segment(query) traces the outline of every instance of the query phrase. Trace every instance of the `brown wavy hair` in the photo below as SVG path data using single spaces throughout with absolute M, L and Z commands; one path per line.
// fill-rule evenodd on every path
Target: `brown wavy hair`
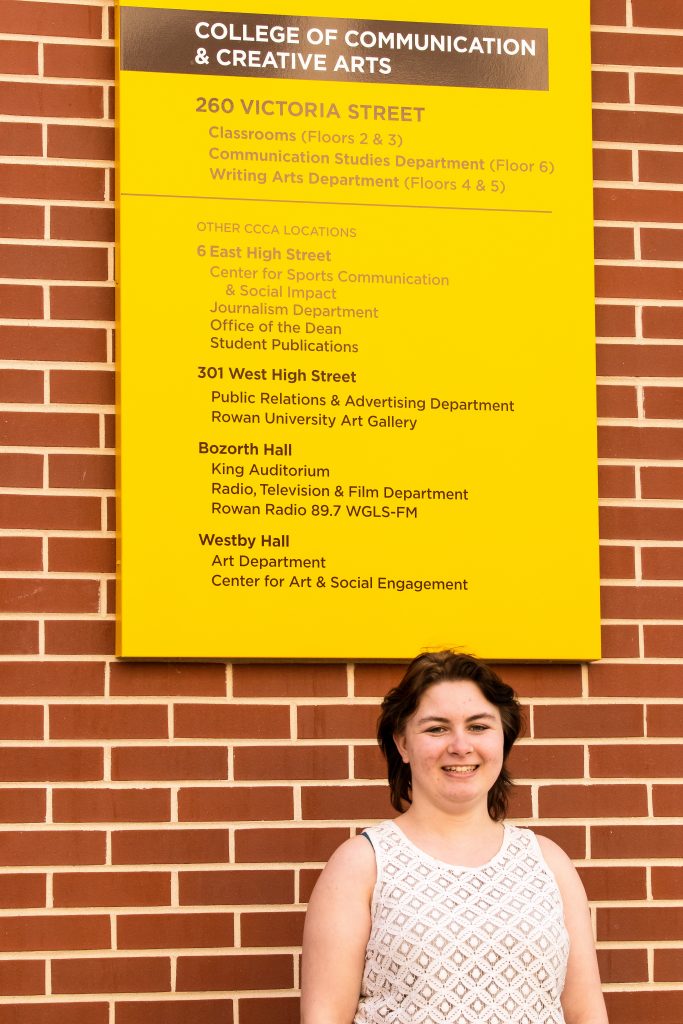
M 523 726 L 521 708 L 513 689 L 505 683 L 488 664 L 470 655 L 444 650 L 419 655 L 409 665 L 400 683 L 387 694 L 383 701 L 377 727 L 377 740 L 387 763 L 392 807 L 402 813 L 411 802 L 411 767 L 404 763 L 394 741 L 394 736 L 402 734 L 407 721 L 415 712 L 424 693 L 435 684 L 448 681 L 466 680 L 474 683 L 489 702 L 498 708 L 501 718 L 504 737 L 502 770 L 488 794 L 488 812 L 493 821 L 502 821 L 507 814 L 509 793 L 513 783 L 504 764 L 514 743 L 520 734 Z

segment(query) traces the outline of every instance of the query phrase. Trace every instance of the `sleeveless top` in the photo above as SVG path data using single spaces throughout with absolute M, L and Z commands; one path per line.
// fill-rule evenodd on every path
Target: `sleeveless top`
M 378 874 L 371 907 L 372 924 L 355 1024 L 564 1024 L 560 1000 L 566 972 L 569 944 L 559 890 L 532 831 L 505 824 L 502 847 L 487 864 L 472 868 L 451 865 L 433 858 L 415 846 L 392 820 L 364 830 L 374 849 Z

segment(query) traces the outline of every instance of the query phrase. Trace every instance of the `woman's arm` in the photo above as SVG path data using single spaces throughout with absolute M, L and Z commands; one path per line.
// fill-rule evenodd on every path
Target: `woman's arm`
M 317 882 L 309 903 L 304 932 L 302 978 L 302 1024 L 352 1024 L 359 998 L 366 948 L 370 933 L 370 904 L 376 877 L 376 866 L 373 848 L 366 838 L 359 836 L 345 842 L 333 855 Z
M 570 949 L 566 981 L 561 1000 L 566 1024 L 609 1024 L 600 982 L 588 903 L 580 878 L 568 857 L 554 842 L 542 836 L 537 836 L 545 859 L 556 879 L 563 903 L 565 923 L 570 938 Z

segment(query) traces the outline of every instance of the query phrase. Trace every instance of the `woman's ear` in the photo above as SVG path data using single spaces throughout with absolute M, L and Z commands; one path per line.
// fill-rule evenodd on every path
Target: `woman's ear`
M 409 765 L 409 758 L 407 752 L 404 735 L 399 733 L 394 733 L 393 738 L 394 742 L 403 762 Z

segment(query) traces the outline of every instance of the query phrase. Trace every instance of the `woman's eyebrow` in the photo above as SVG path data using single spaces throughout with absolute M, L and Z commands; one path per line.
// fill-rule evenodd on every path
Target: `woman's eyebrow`
M 442 724 L 450 724 L 450 718 L 435 716 L 427 716 L 417 720 L 417 725 L 419 726 L 431 722 Z M 468 723 L 478 720 L 485 719 L 495 721 L 496 717 L 494 714 L 486 712 L 482 712 L 469 716 L 465 721 Z

